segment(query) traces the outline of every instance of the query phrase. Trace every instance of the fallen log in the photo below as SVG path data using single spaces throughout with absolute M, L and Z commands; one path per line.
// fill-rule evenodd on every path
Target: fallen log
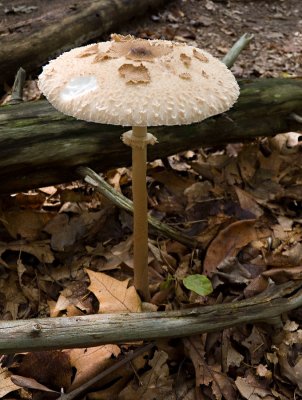
M 43 15 L 35 14 L 14 26 L 9 26 L 9 34 L 1 36 L 0 57 L 0 84 L 14 77 L 17 69 L 21 66 L 29 72 L 43 64 L 63 50 L 67 50 L 81 45 L 107 32 L 117 29 L 120 24 L 141 15 L 151 8 L 155 8 L 167 3 L 163 0 L 98 0 L 90 1 L 85 0 L 75 3 L 66 1 L 54 6 L 52 4 L 44 5 L 45 11 Z
M 24 320 L 0 321 L 0 354 L 19 352 L 81 347 L 93 347 L 101 344 L 116 343 L 165 338 L 182 337 L 210 332 L 218 331 L 242 324 L 260 322 L 271 324 L 277 328 L 282 326 L 280 315 L 302 305 L 302 281 L 293 281 L 279 285 L 271 285 L 262 293 L 252 298 L 230 303 L 220 304 L 176 311 L 160 312 L 124 313 L 90 315 L 77 317 L 47 318 Z
M 117 126 L 88 123 L 74 119 L 58 112 L 47 101 L 38 101 L 0 107 L 0 193 L 11 193 L 70 181 L 78 178 L 76 167 L 86 165 L 97 171 L 103 171 L 117 167 L 131 165 L 131 151 L 119 139 L 125 128 Z M 159 143 L 149 148 L 148 160 L 165 157 L 186 150 L 205 146 L 250 140 L 258 136 L 269 136 L 302 128 L 300 123 L 290 117 L 293 113 L 302 114 L 302 78 L 294 79 L 263 79 L 241 82 L 241 95 L 236 105 L 226 113 L 189 126 L 159 127 L 149 129 L 158 137 Z

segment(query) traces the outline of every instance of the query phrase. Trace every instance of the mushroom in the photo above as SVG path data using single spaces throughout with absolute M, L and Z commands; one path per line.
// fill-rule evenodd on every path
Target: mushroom
M 163 40 L 146 40 L 129 36 L 114 35 L 108 41 L 77 48 L 63 54 L 44 67 L 39 79 L 39 87 L 51 104 L 61 112 L 83 120 L 114 125 L 130 126 L 132 128 L 122 135 L 123 142 L 132 147 L 132 184 L 134 208 L 134 283 L 137 290 L 147 302 L 150 298 L 148 280 L 148 238 L 146 172 L 146 148 L 148 144 L 155 144 L 157 140 L 151 133 L 147 132 L 147 126 L 191 124 L 225 111 L 231 107 L 239 95 L 239 87 L 233 75 L 224 64 L 205 51 L 184 44 Z

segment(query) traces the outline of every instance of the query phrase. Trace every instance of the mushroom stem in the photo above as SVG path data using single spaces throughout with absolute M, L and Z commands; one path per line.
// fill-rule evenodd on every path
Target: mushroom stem
M 147 127 L 133 127 L 132 132 L 133 136 L 136 140 L 141 139 L 141 146 L 132 146 L 132 185 L 134 208 L 134 283 L 136 288 L 142 295 L 145 301 L 150 301 L 150 296 L 148 278 L 148 225 L 147 212 L 148 214 L 147 201 L 146 174 L 147 156 L 147 146 L 146 142 L 147 134 Z
M 134 210 L 134 224 L 133 228 L 134 242 L 134 285 L 145 301 L 150 301 L 150 296 L 148 280 L 148 244 L 147 195 L 146 180 L 147 146 L 147 127 L 139 127 L 133 126 L 130 138 L 128 133 L 128 138 L 127 142 L 124 135 L 124 141 L 132 147 L 132 186 Z
M 148 278 L 148 219 L 147 196 L 146 180 L 147 158 L 147 145 L 157 143 L 157 138 L 147 131 L 147 127 L 139 126 L 133 126 L 131 131 L 126 132 L 121 136 L 124 143 L 132 147 L 132 181 L 134 225 L 133 227 L 134 245 L 134 284 L 137 290 L 145 301 L 150 301 L 150 296 Z

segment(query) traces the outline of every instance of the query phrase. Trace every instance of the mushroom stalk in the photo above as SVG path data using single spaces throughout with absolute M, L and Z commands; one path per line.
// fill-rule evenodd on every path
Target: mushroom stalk
M 147 145 L 146 141 L 147 135 L 147 127 L 133 127 L 132 130 L 133 139 L 137 142 L 137 145 L 132 146 L 132 185 L 134 209 L 134 224 L 133 228 L 134 242 L 134 284 L 139 293 L 142 295 L 145 301 L 150 301 L 150 296 L 148 280 L 148 222 L 147 215 L 148 211 L 147 204 L 147 194 L 146 181 Z
M 147 127 L 139 126 L 133 126 L 131 131 L 126 132 L 121 136 L 124 143 L 132 147 L 132 183 L 134 218 L 133 226 L 134 256 L 134 284 L 136 288 L 145 301 L 150 301 L 150 296 L 148 278 L 148 219 L 147 196 L 146 180 L 147 158 L 147 144 L 156 144 L 157 140 L 152 134 L 147 132 Z

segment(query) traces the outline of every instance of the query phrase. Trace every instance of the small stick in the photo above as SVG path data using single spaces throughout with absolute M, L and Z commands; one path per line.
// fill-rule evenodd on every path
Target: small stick
M 8 104 L 13 105 L 18 104 L 23 101 L 23 91 L 26 75 L 26 74 L 25 70 L 21 67 L 20 67 L 16 75 L 12 90 L 11 98 Z
M 289 118 L 299 123 L 302 123 L 302 116 L 299 115 L 295 113 L 291 113 L 289 117 L 291 117 Z
M 250 42 L 254 37 L 254 35 L 245 33 L 245 34 L 240 37 L 228 52 L 224 58 L 223 57 L 222 61 L 228 68 L 231 68 L 234 64 L 239 55 L 242 51 Z
M 150 350 L 155 346 L 155 342 L 152 342 L 140 348 L 129 354 L 124 358 L 118 361 L 113 365 L 93 378 L 89 380 L 85 383 L 76 389 L 66 394 L 61 395 L 57 400 L 71 400 L 75 398 L 81 394 L 106 376 L 110 374 L 121 367 L 134 359 L 140 355 Z

